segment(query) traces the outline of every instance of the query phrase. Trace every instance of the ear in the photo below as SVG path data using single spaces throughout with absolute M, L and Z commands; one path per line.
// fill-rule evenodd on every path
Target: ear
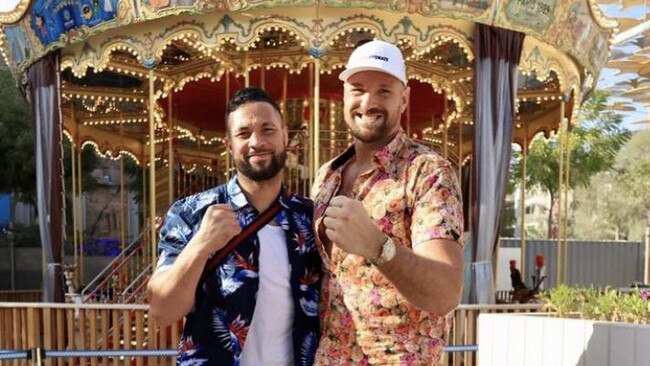
M 410 98 L 410 87 L 407 86 L 402 92 L 402 104 L 400 110 L 400 114 L 403 114 L 407 109 L 409 104 Z
M 232 146 L 230 133 L 227 130 L 226 135 L 224 140 L 227 151 L 231 154 L 232 154 Z

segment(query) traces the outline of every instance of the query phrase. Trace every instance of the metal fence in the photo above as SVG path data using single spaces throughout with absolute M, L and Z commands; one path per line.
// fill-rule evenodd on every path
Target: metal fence
M 602 287 L 608 286 L 617 287 L 626 287 L 636 281 L 643 281 L 644 273 L 643 268 L 644 262 L 644 245 L 640 242 L 614 241 L 586 241 L 568 240 L 567 261 L 567 285 L 574 285 Z M 557 246 L 557 240 L 526 240 L 526 262 L 527 282 L 530 282 L 530 275 L 535 267 L 535 256 L 542 254 L 545 258 L 546 273 L 548 277 L 546 281 L 547 287 L 557 286 L 556 270 Z M 519 238 L 500 238 L 500 247 L 509 248 L 518 248 L 522 245 Z

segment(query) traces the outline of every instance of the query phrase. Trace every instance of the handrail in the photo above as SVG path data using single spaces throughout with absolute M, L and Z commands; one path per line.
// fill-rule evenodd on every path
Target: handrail
M 136 253 L 140 246 L 145 242 L 141 239 L 147 234 L 148 230 L 143 230 L 137 238 L 123 251 L 117 256 L 82 290 L 80 295 L 84 302 L 89 298 L 107 281 L 111 278 L 111 274 L 121 268 L 125 262 L 126 259 Z M 85 295 L 89 290 L 92 293 Z M 113 266 L 117 263 L 117 266 Z
M 124 303 L 129 303 L 133 299 L 135 295 L 139 293 L 139 292 L 147 282 L 146 280 L 149 275 L 150 277 L 152 265 L 150 262 L 137 277 L 123 290 L 122 295 L 128 295 L 129 297 L 124 300 Z M 135 291 L 131 291 L 134 287 Z M 139 281 L 144 278 L 144 281 Z
M 145 278 L 145 280 L 141 282 L 139 286 L 131 293 L 127 299 L 125 299 L 125 303 L 129 304 L 130 303 L 135 299 L 136 295 L 141 294 L 141 290 L 148 284 L 148 279 L 150 278 L 150 274 L 148 274 Z

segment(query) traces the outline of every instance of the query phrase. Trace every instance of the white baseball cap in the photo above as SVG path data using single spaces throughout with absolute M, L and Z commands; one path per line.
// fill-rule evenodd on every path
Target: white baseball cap
M 363 71 L 377 71 L 386 73 L 398 79 L 405 85 L 407 84 L 405 65 L 402 53 L 399 48 L 392 44 L 378 40 L 374 40 L 357 47 L 351 54 L 345 69 L 339 76 L 339 79 L 345 82 L 349 77 L 356 73 Z

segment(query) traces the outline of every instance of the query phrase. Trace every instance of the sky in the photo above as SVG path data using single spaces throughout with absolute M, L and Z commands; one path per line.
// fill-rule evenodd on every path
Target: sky
M 620 5 L 602 5 L 601 8 L 606 16 L 611 17 L 619 17 L 630 18 L 639 20 L 639 24 L 649 19 L 650 7 L 642 6 L 631 7 L 622 12 Z M 597 85 L 598 89 L 605 89 L 621 82 L 635 78 L 636 74 L 627 73 L 623 74 L 619 70 L 615 69 L 604 68 L 601 72 Z M 641 103 L 634 103 L 635 111 L 626 112 L 616 111 L 624 116 L 624 123 L 629 129 L 636 130 L 642 129 L 645 125 L 633 123 L 642 120 L 647 120 L 650 116 L 650 111 L 646 111 Z M 618 46 L 617 48 L 628 54 L 639 50 L 637 46 Z M 617 97 L 612 97 L 611 102 L 629 102 L 629 99 Z M 650 128 L 650 125 L 645 126 Z

